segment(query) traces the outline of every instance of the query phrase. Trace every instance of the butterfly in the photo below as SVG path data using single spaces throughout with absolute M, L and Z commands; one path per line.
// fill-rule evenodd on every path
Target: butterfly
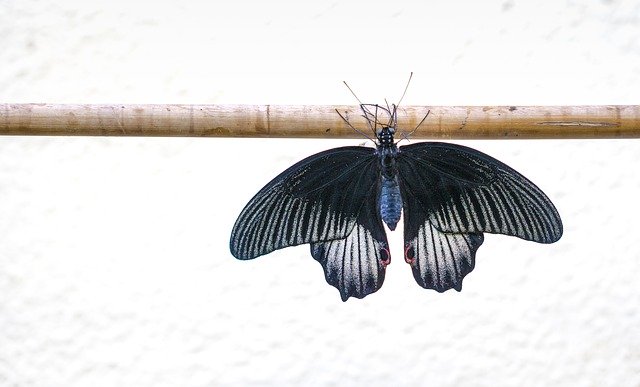
M 394 140 L 397 124 L 397 105 L 385 106 L 359 103 L 363 115 L 376 136 L 375 147 L 349 146 L 331 149 L 312 155 L 293 165 L 273 179 L 252 198 L 240 214 L 231 232 L 230 251 L 237 259 L 248 260 L 288 246 L 310 244 L 311 255 L 322 265 L 327 282 L 338 289 L 344 302 L 351 297 L 362 298 L 379 290 L 384 281 L 386 268 L 392 261 L 383 221 L 391 231 L 395 229 L 403 212 L 404 236 L 404 260 L 411 268 L 416 282 L 422 287 L 442 292 L 451 289 L 461 290 L 463 278 L 474 269 L 476 252 L 483 242 L 483 233 L 505 234 L 540 243 L 553 243 L 560 239 L 564 230 L 559 214 L 549 198 L 529 180 L 505 164 L 477 150 L 465 146 L 440 142 L 422 142 L 401 146 Z M 378 113 L 389 116 L 387 123 L 378 122 Z

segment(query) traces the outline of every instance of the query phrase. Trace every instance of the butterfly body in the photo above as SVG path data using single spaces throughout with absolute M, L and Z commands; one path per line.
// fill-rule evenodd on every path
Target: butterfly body
M 395 128 L 383 127 L 377 135 L 378 141 L 376 150 L 376 154 L 379 159 L 379 170 L 380 188 L 379 201 L 380 213 L 382 220 L 386 223 L 390 230 L 395 230 L 396 226 L 400 219 L 402 207 L 402 199 L 398 179 L 398 171 L 396 163 L 398 150 L 393 137 Z
M 398 147 L 394 139 L 397 122 L 395 105 L 391 110 L 376 105 L 361 105 L 365 117 L 376 135 L 376 148 L 351 146 L 331 149 L 308 157 L 295 164 L 273 179 L 252 198 L 239 215 L 231 233 L 230 250 L 235 257 L 243 260 L 252 259 L 280 248 L 308 243 L 313 257 L 322 265 L 327 282 L 338 289 L 344 302 L 350 297 L 362 298 L 378 290 L 382 285 L 391 256 L 383 222 L 393 231 L 404 213 L 404 260 L 410 265 L 416 282 L 423 287 L 441 292 L 451 289 L 461 290 L 462 280 L 474 268 L 476 251 L 484 241 L 483 232 L 503 234 L 541 243 L 553 243 L 562 236 L 562 223 L 555 207 L 543 192 L 523 176 L 505 164 L 477 150 L 459 145 L 439 142 L 422 142 Z M 378 109 L 389 114 L 388 124 L 378 126 Z M 377 114 L 370 113 L 373 106 Z

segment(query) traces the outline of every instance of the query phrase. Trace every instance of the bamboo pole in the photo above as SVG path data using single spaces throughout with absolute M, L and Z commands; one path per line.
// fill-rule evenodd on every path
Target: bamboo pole
M 362 138 L 361 134 L 348 127 L 335 110 L 339 110 L 354 126 L 369 131 L 357 106 L 322 106 L 224 105 L 71 105 L 49 104 L 0 104 L 0 135 L 93 136 L 166 136 L 189 137 L 273 137 L 312 138 Z M 640 138 L 640 105 L 608 105 L 600 106 L 406 106 L 399 108 L 398 131 L 407 133 L 413 130 L 429 109 L 430 114 L 422 126 L 410 136 L 414 139 L 560 139 L 615 138 Z

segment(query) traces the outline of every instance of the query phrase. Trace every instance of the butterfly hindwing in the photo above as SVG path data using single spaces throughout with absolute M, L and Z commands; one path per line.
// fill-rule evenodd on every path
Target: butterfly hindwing
M 475 253 L 484 240 L 482 233 L 445 233 L 437 229 L 430 221 L 427 213 L 416 196 L 410 191 L 404 189 L 404 182 L 401 178 L 401 183 L 404 206 L 404 223 L 405 261 L 410 264 L 416 281 L 422 287 L 442 292 L 452 288 L 460 291 L 463 278 L 472 271 L 475 265 Z
M 351 233 L 344 238 L 321 242 L 311 243 L 311 254 L 324 268 L 326 281 L 339 290 L 343 301 L 345 301 L 350 297 L 362 298 L 378 290 L 383 284 L 386 266 L 390 260 L 387 238 L 377 204 L 377 190 L 371 189 L 368 194 Z
M 327 150 L 311 156 L 290 167 L 271 181 L 252 198 L 240 214 L 232 230 L 230 241 L 230 250 L 237 259 L 252 259 L 280 248 L 307 243 L 345 238 L 352 231 L 369 191 L 373 190 L 376 183 L 377 171 L 370 164 L 375 163 L 374 149 L 362 147 L 344 147 Z
M 551 243 L 556 241 L 562 236 L 562 223 L 556 209 L 544 193 L 526 178 L 505 164 L 477 150 L 455 144 L 435 142 L 423 142 L 400 147 L 398 155 L 398 168 L 404 190 L 415 197 L 428 216 L 429 221 L 437 230 L 447 233 L 478 233 L 485 232 L 505 234 L 542 243 Z

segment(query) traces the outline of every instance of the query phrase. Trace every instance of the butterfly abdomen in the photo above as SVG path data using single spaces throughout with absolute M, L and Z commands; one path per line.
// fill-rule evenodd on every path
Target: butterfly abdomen
M 395 229 L 401 215 L 402 203 L 402 199 L 398 182 L 396 177 L 389 179 L 382 175 L 380 190 L 380 196 L 379 200 L 380 206 L 380 214 L 383 220 L 391 230 Z
M 396 146 L 392 141 L 390 145 L 385 144 L 378 149 L 379 153 L 381 170 L 380 177 L 381 179 L 379 201 L 380 213 L 382 220 L 386 223 L 390 230 L 394 230 L 400 218 L 403 203 L 397 176 L 398 175 L 396 162 L 397 152 Z

